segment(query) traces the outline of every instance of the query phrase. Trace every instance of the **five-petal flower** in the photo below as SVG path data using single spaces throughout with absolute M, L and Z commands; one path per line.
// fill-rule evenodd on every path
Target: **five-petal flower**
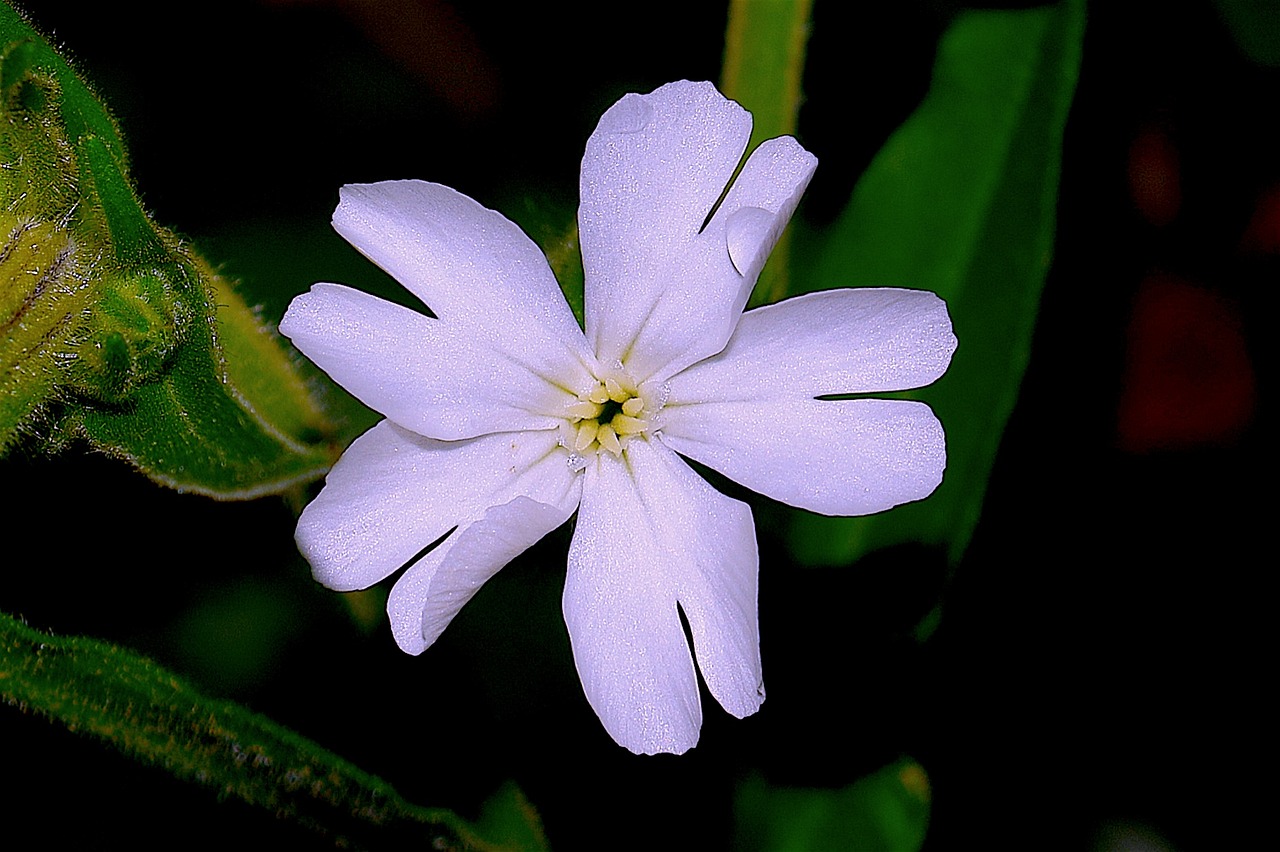
M 788 136 L 757 147 L 734 178 L 750 134 L 751 115 L 707 84 L 680 82 L 621 99 L 603 115 L 583 158 L 578 221 L 585 276 L 585 334 L 577 325 L 542 254 L 518 226 L 447 187 L 413 180 L 344 187 L 333 222 L 340 234 L 430 306 L 433 318 L 336 284 L 318 284 L 292 302 L 280 330 L 334 379 L 387 418 L 351 444 L 299 521 L 297 540 L 320 582 L 340 591 L 366 588 L 409 564 L 390 594 L 388 609 L 396 642 L 410 654 L 424 651 L 486 579 L 577 511 L 562 607 L 587 700 L 616 741 L 635 752 L 683 752 L 696 743 L 702 718 L 694 659 L 712 696 L 735 717 L 753 714 L 763 701 L 757 614 L 757 547 L 750 509 L 709 486 L 680 456 L 696 460 L 771 498 L 828 515 L 867 514 L 927 496 L 940 482 L 946 459 L 942 427 L 925 404 L 903 400 L 819 398 L 922 387 L 944 373 L 955 345 L 945 305 L 930 292 L 892 289 L 829 290 L 742 312 L 755 281 L 813 172 L 817 160 Z M 692 656 L 679 613 L 692 632 Z

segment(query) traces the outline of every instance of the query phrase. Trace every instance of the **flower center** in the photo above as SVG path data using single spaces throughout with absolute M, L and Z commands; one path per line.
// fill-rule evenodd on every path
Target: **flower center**
M 566 408 L 566 419 L 561 428 L 560 444 L 570 451 L 569 463 L 575 470 L 585 468 L 587 456 L 603 449 L 619 457 L 625 443 L 630 437 L 647 431 L 649 427 L 645 401 L 629 376 L 619 372 L 608 375 L 594 387 L 581 394 Z

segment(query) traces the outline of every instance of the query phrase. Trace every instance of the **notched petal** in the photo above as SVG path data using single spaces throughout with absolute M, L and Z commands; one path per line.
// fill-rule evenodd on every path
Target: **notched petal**
M 698 243 L 699 231 L 739 164 L 750 134 L 751 118 L 739 105 L 721 96 L 710 83 L 673 82 L 646 95 L 628 95 L 608 111 L 587 143 L 581 170 L 581 202 L 578 215 L 585 279 L 586 334 L 602 363 L 623 360 L 639 381 L 700 343 L 706 325 L 723 325 L 724 306 L 736 298 L 736 279 L 724 294 L 725 276 L 737 277 L 724 251 L 724 240 Z
M 500 433 L 462 441 L 438 441 L 419 436 L 385 420 L 358 438 L 332 469 L 320 494 L 303 510 L 295 537 L 317 580 L 336 591 L 363 589 L 390 575 L 455 526 L 465 526 L 481 516 L 486 509 L 525 495 L 545 503 L 559 504 L 577 481 L 557 444 L 557 432 Z
M 625 460 L 602 455 L 586 473 L 583 500 L 571 548 L 564 597 L 564 613 L 578 670 L 589 701 L 614 739 L 637 753 L 682 752 L 696 743 L 701 717 L 693 660 L 677 612 L 677 603 L 688 619 L 697 663 L 712 695 L 728 711 L 739 718 L 755 712 L 763 698 L 757 619 L 757 548 L 749 508 L 717 492 L 664 446 L 637 439 L 628 445 Z
M 442 320 L 465 325 L 471 334 L 492 342 L 517 336 L 548 349 L 565 349 L 564 358 L 584 358 L 585 343 L 542 251 L 519 227 L 501 214 L 448 187 L 422 181 L 406 180 L 343 186 L 332 226 L 349 242 L 418 297 Z
M 406 571 L 393 588 L 387 606 L 394 638 L 404 652 L 416 655 L 430 647 L 462 608 L 488 580 L 512 560 L 550 532 L 565 523 L 577 506 L 576 488 L 558 505 L 547 504 L 522 496 L 502 505 L 489 508 L 480 519 L 460 529 Z

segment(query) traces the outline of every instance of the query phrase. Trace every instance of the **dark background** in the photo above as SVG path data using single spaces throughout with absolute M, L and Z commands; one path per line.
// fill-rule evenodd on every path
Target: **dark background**
M 393 783 L 408 799 L 469 814 L 506 778 L 516 779 L 541 813 L 554 849 L 729 847 L 734 784 L 755 770 L 779 785 L 842 786 L 904 753 L 922 762 L 934 786 L 928 848 L 1090 848 L 1120 826 L 1148 826 L 1180 851 L 1237 847 L 1262 828 L 1274 704 L 1264 699 L 1265 620 L 1273 610 L 1263 516 L 1275 458 L 1259 424 L 1261 323 L 1280 269 L 1280 141 L 1273 126 L 1280 74 L 1245 57 L 1210 3 L 1092 3 L 1078 93 L 1067 129 L 1058 242 L 1022 396 L 1004 437 L 981 522 L 966 558 L 953 569 L 935 552 L 906 548 L 835 569 L 791 566 L 774 530 L 762 527 L 761 626 L 769 699 L 756 717 L 736 722 L 706 696 L 703 740 L 688 756 L 636 758 L 610 742 L 580 693 L 558 609 L 567 533 L 554 534 L 497 577 L 423 658 L 401 655 L 383 624 L 362 631 L 340 597 L 317 587 L 292 547 L 292 510 L 276 498 L 231 505 L 161 491 L 118 463 L 72 451 L 47 461 L 25 446 L 0 465 L 11 542 L 33 536 L 34 549 L 11 544 L 0 606 L 40 629 L 108 638 L 150 654 L 215 693 L 242 701 Z M 120 120 L 142 197 L 159 221 L 189 236 L 272 315 L 321 277 L 361 285 L 362 263 L 326 227 L 340 184 L 411 176 L 446 183 L 517 218 L 530 203 L 573 211 L 580 151 L 601 111 L 624 92 L 719 75 L 725 16 L 723 4 L 658 3 L 606 13 L 601 5 L 406 3 L 194 2 L 165 13 L 49 2 L 24 4 L 39 27 L 78 62 Z M 2 707 L 0 737 L 9 788 L 0 811 L 8 828 L 29 823 L 49 844 L 107 839 L 142 849 L 190 843 L 311 843 L 303 831 L 132 762 L 40 719 Z M 954 9 L 943 3 L 846 4 L 817 0 L 799 137 L 822 163 L 800 214 L 818 223 L 835 213 L 868 160 L 925 93 L 935 44 Z M 917 624 L 941 600 L 941 623 L 926 643 L 912 637 Z

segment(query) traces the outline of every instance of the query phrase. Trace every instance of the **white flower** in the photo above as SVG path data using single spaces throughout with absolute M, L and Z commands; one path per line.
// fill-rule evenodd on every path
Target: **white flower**
M 864 515 L 929 495 L 946 466 L 943 430 L 927 406 L 913 401 L 816 397 L 910 389 L 941 376 L 956 344 L 944 303 L 930 292 L 856 288 L 815 293 L 743 313 L 748 294 L 817 164 L 791 137 L 759 145 L 729 186 L 747 144 L 752 118 L 708 83 L 678 82 L 644 95 L 626 95 L 604 114 L 583 156 L 578 220 L 585 275 L 585 335 L 578 327 L 539 248 L 512 222 L 449 188 L 416 180 L 346 186 L 332 222 L 339 233 L 428 305 L 434 318 L 339 285 L 321 283 L 292 302 L 280 330 L 335 380 L 387 418 L 351 444 L 299 521 L 296 540 L 321 583 L 338 590 L 364 589 L 411 563 L 390 594 L 388 609 L 396 642 L 411 655 L 426 650 L 482 584 L 514 557 L 576 514 L 562 607 L 584 693 L 614 740 L 635 752 L 684 752 L 697 741 L 702 714 L 693 657 L 713 697 L 735 717 L 755 713 L 763 700 L 757 617 L 757 547 L 750 509 L 715 490 L 680 458 L 685 455 L 775 500 L 829 515 Z M 692 656 L 677 609 L 693 634 Z

